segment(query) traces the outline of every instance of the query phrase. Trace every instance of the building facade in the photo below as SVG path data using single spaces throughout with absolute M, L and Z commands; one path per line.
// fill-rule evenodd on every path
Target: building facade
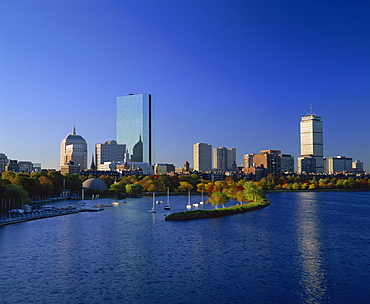
M 66 138 L 62 140 L 60 147 L 60 167 L 68 164 L 72 161 L 76 165 L 80 165 L 80 169 L 83 170 L 87 169 L 87 144 L 85 140 L 81 135 L 77 135 L 75 127 L 72 128 L 72 134 L 66 136 Z
M 253 167 L 262 167 L 266 169 L 267 170 L 267 174 L 274 174 L 275 177 L 279 177 L 281 173 L 281 150 L 263 150 L 258 154 L 254 154 L 253 159 Z
M 294 167 L 294 158 L 292 155 L 288 154 L 282 154 L 280 155 L 281 159 L 280 158 L 281 166 L 281 172 L 295 172 Z
M 311 157 L 315 158 L 315 171 L 306 173 L 325 173 L 323 154 L 323 123 L 320 116 L 310 114 L 301 118 L 300 127 L 300 151 L 301 157 Z
M 8 158 L 7 157 L 4 153 L 0 153 L 0 172 L 6 171 L 5 170 L 5 166 L 6 166 L 8 162 Z
M 195 143 L 193 147 L 194 169 L 195 171 L 202 172 L 211 172 L 212 170 L 212 146 L 208 144 L 204 143 Z
M 158 163 L 154 165 L 154 174 L 165 174 L 173 172 L 175 172 L 175 168 L 174 164 L 160 163 Z
M 312 156 L 305 156 L 303 157 L 298 157 L 297 162 L 297 170 L 299 174 L 306 173 L 316 173 L 316 159 Z
M 105 162 L 117 162 L 124 161 L 124 157 L 126 149 L 126 145 L 122 144 L 116 144 L 118 143 L 114 140 L 110 140 L 112 141 L 107 141 L 103 144 L 96 144 L 95 147 L 95 157 L 97 170 L 102 170 L 101 167 L 104 163 Z
M 357 169 L 365 170 L 364 169 L 364 163 L 358 160 L 356 160 L 352 162 L 352 168 Z
M 236 171 L 236 149 L 234 148 L 218 147 L 220 148 L 214 148 L 213 151 L 213 165 L 215 170 L 218 171 L 223 172 L 232 171 Z
M 143 93 L 141 94 L 131 94 L 117 97 L 116 102 L 116 137 L 118 144 L 125 144 L 131 156 L 131 161 L 142 162 L 146 162 L 150 164 L 155 164 L 155 149 L 154 126 L 154 108 L 153 95 L 151 94 Z
M 344 156 L 338 156 L 336 157 L 329 157 L 328 160 L 328 173 L 331 174 L 338 172 L 345 172 L 350 170 L 351 168 L 352 170 L 352 158 L 348 158 Z

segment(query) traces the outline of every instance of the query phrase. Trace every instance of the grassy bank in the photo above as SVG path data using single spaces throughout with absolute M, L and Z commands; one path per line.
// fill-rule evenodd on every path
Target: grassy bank
M 183 212 L 173 213 L 167 216 L 164 220 L 173 221 L 183 221 L 199 219 L 213 218 L 248 212 L 251 211 L 261 209 L 269 205 L 271 203 L 267 200 L 259 202 L 253 202 L 246 204 L 241 205 L 237 205 L 230 207 L 218 209 L 208 210 L 199 210 Z

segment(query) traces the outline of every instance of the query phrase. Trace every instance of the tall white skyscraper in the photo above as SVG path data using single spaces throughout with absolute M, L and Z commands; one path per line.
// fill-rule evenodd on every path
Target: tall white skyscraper
M 301 118 L 300 127 L 300 137 L 301 157 L 297 160 L 300 161 L 304 158 L 312 157 L 315 161 L 315 173 L 324 173 L 323 143 L 323 123 L 320 116 L 310 114 Z
M 80 165 L 80 170 L 84 170 L 87 169 L 87 144 L 85 140 L 81 135 L 77 135 L 75 127 L 72 128 L 72 134 L 66 136 L 66 138 L 62 140 L 60 147 L 60 165 L 61 167 L 68 164 L 69 162 L 73 161 L 75 165 Z
M 194 166 L 194 170 L 201 172 L 208 172 L 212 171 L 212 146 L 208 144 L 204 143 L 195 143 L 193 147 Z
M 155 164 L 155 150 L 154 127 L 154 112 L 153 95 L 145 93 L 140 94 L 133 94 L 117 97 L 116 102 L 116 138 L 118 144 L 125 144 L 131 156 L 131 162 L 146 162 L 151 164 Z

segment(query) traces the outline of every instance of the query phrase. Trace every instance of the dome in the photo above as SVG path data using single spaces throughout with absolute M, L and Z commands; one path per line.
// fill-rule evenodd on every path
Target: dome
M 85 188 L 93 189 L 94 190 L 103 190 L 103 191 L 108 189 L 108 188 L 105 183 L 101 180 L 96 178 L 91 178 L 83 182 L 82 186 Z
M 62 141 L 65 145 L 72 144 L 86 144 L 86 140 L 80 135 L 77 135 L 75 129 L 75 127 L 73 127 L 72 134 L 67 135 L 66 138 Z

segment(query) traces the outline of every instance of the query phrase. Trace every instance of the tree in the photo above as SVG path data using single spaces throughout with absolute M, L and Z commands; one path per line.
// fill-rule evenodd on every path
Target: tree
M 127 194 L 133 195 L 137 195 L 142 193 L 144 189 L 142 185 L 138 183 L 134 183 L 136 184 L 127 184 L 126 187 L 125 185 Z
M 255 183 L 251 181 L 248 181 L 243 184 L 244 190 L 245 200 L 250 201 L 257 201 L 261 199 L 264 199 L 265 197 L 263 190 L 258 188 L 256 184 Z
M 4 171 L 2 174 L 2 178 L 5 179 L 9 180 L 10 181 L 15 178 L 16 174 L 12 171 Z
M 228 195 L 222 192 L 213 192 L 211 196 L 208 198 L 206 202 L 208 203 L 209 201 L 216 209 L 217 207 L 217 206 L 221 204 L 224 207 L 228 200 Z
M 202 183 L 198 183 L 200 184 L 197 184 L 197 191 L 199 192 L 203 192 L 201 191 L 205 192 L 206 190 L 206 184 Z
M 115 178 L 111 176 L 107 175 L 103 175 L 98 178 L 103 181 L 106 185 L 108 189 L 109 189 L 111 185 L 115 182 Z
M 178 190 L 181 192 L 185 192 L 189 191 L 193 189 L 193 187 L 190 183 L 186 182 L 180 182 L 180 187 L 179 185 Z
M 109 190 L 117 193 L 126 193 L 126 185 L 124 183 L 120 182 L 116 183 L 115 183 L 110 186 Z
M 245 198 L 244 191 L 237 191 L 236 194 L 236 200 L 241 204 L 244 202 Z
M 5 196 L 6 198 L 21 199 L 27 199 L 28 194 L 26 190 L 21 187 L 21 186 L 13 184 L 7 184 L 9 185 L 5 185 Z

